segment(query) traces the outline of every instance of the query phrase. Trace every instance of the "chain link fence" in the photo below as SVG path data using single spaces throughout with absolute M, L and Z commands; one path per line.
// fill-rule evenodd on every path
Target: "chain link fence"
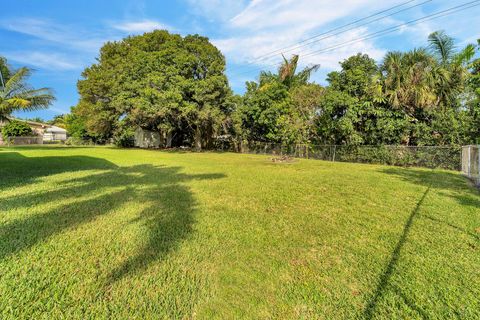
M 462 147 L 462 173 L 471 179 L 478 186 L 480 186 L 480 172 L 479 174 L 480 166 L 480 145 L 470 145 Z
M 399 166 L 410 166 L 432 168 L 437 168 L 460 171 L 461 169 L 461 160 L 462 148 L 458 146 L 359 146 L 337 145 L 304 145 L 300 144 L 292 145 L 286 145 L 270 143 L 254 142 L 243 144 L 240 149 L 241 153 L 266 154 L 311 159 L 331 161 L 379 164 Z

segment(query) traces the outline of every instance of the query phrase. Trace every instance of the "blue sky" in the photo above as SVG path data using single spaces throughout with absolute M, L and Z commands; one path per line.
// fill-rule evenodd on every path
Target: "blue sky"
M 367 35 L 443 10 L 472 1 L 468 0 L 415 0 L 408 3 L 404 0 L 388 1 L 364 0 L 192 0 L 165 1 L 151 0 L 84 0 L 80 1 L 50 0 L 0 0 L 0 55 L 5 56 L 13 67 L 28 66 L 36 70 L 30 81 L 34 87 L 52 87 L 58 100 L 47 110 L 30 113 L 15 114 L 20 117 L 38 116 L 50 120 L 55 114 L 66 113 L 78 100 L 76 83 L 85 67 L 95 62 L 99 49 L 104 42 L 118 40 L 128 35 L 139 34 L 156 29 L 164 29 L 184 35 L 194 33 L 205 35 L 222 50 L 227 59 L 230 84 L 237 93 L 243 93 L 245 81 L 255 79 L 260 69 L 275 69 L 275 64 L 281 60 L 280 52 L 266 59 L 258 59 L 271 52 L 399 4 L 407 3 L 376 18 L 404 9 L 405 11 L 369 24 L 344 32 L 294 50 L 285 52 L 287 56 L 294 53 L 300 54 L 302 65 L 316 63 L 322 66 L 312 80 L 324 84 L 326 74 L 338 68 L 338 61 L 358 52 L 366 53 L 379 61 L 388 50 L 405 50 L 425 45 L 429 33 L 442 29 L 457 39 L 459 47 L 480 38 L 480 28 L 478 22 L 480 6 L 437 19 L 403 27 L 395 32 L 382 37 L 366 39 Z M 353 42 L 330 51 L 315 53 L 314 51 L 332 47 L 349 41 Z

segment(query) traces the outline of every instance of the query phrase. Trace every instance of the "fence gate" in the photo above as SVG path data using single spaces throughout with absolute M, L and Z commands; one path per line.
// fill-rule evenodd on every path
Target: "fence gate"
M 480 175 L 479 171 L 480 167 L 480 145 L 471 145 L 462 147 L 462 170 L 463 174 L 472 179 L 477 186 L 480 186 Z

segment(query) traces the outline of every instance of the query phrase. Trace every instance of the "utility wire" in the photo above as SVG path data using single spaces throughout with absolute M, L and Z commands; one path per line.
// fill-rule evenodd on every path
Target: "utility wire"
M 332 32 L 343 29 L 346 27 L 354 25 L 359 22 L 367 20 L 382 13 L 384 13 L 405 5 L 412 2 L 417 0 L 412 0 L 404 3 L 361 19 L 359 19 L 353 22 L 330 30 L 314 36 L 305 40 L 299 42 L 295 45 L 292 45 L 275 51 L 269 54 L 262 55 L 254 60 L 264 60 L 274 54 L 283 53 L 289 52 L 312 44 L 355 29 L 368 25 L 372 23 L 380 21 L 384 19 L 420 6 L 433 1 L 434 0 L 427 0 L 418 4 L 408 7 L 380 17 L 375 19 L 339 32 L 331 34 Z
M 480 5 L 480 0 L 477 0 L 457 6 L 420 18 L 409 21 L 405 23 L 376 32 L 369 34 L 362 38 L 355 40 L 353 40 L 329 47 L 311 52 L 306 54 L 302 55 L 304 57 L 309 56 L 326 51 L 347 45 L 353 43 L 378 37 L 397 31 L 404 27 L 417 24 L 426 21 L 431 20 L 442 17 Z
M 434 1 L 432 0 L 428 0 L 423 2 L 419 4 L 414 5 L 380 17 L 357 26 L 349 28 L 345 30 L 332 34 L 331 33 L 354 25 L 360 22 L 364 21 L 395 9 L 416 1 L 418 0 L 410 0 L 389 8 L 375 13 L 368 16 L 343 25 L 321 33 L 285 47 L 269 52 L 258 57 L 246 63 L 248 65 L 252 65 L 257 62 L 266 60 L 281 52 L 283 53 L 292 51 L 298 48 L 304 47 L 309 45 L 320 41 L 355 29 L 384 19 L 409 10 L 423 5 L 427 3 Z
M 467 3 L 449 8 L 426 16 L 403 23 L 393 27 L 387 28 L 383 30 L 369 34 L 363 37 L 355 39 L 345 42 L 337 44 L 333 46 L 310 52 L 300 56 L 304 57 L 322 53 L 334 51 L 339 48 L 347 46 L 354 43 L 366 40 L 383 36 L 397 31 L 406 26 L 418 24 L 422 22 L 428 21 L 443 17 L 471 8 L 476 7 L 480 5 L 480 0 L 476 0 Z M 261 67 L 258 66 L 253 69 L 244 72 L 231 75 L 236 76 L 259 69 L 266 67 Z M 281 63 L 279 64 L 270 64 L 266 66 L 279 67 Z

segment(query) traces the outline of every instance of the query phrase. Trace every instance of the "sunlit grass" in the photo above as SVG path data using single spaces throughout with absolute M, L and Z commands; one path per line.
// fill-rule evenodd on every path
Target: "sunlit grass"
M 349 318 L 450 318 L 475 319 L 480 317 L 480 195 L 461 175 L 453 172 L 302 160 L 292 164 L 271 163 L 269 157 L 220 153 L 184 153 L 102 148 L 19 147 L 0 149 L 0 318 L 199 318 L 203 319 L 264 318 L 344 319 Z

